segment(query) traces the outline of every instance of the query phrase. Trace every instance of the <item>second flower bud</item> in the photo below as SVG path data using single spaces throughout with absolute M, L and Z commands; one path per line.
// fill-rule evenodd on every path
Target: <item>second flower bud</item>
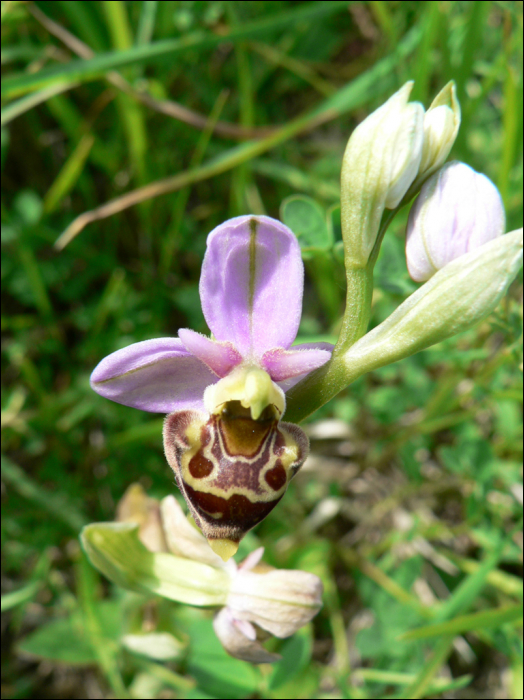
M 503 234 L 505 229 L 505 216 L 502 200 L 496 187 L 486 176 L 476 172 L 465 164 L 454 161 L 447 164 L 427 180 L 412 208 L 408 220 L 406 246 L 407 267 L 411 277 L 418 282 L 426 281 L 451 261 Z

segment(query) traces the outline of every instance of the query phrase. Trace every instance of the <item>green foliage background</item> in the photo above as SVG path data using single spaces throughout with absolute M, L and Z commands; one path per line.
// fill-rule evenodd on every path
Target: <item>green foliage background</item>
M 113 519 L 116 504 L 129 484 L 138 481 L 158 499 L 175 489 L 161 447 L 161 418 L 106 401 L 89 390 L 89 374 L 102 357 L 132 342 L 178 333 L 179 326 L 207 332 L 198 297 L 199 272 L 208 232 L 227 218 L 246 213 L 284 214 L 291 195 L 302 195 L 322 228 L 325 218 L 334 231 L 334 246 L 315 247 L 317 230 L 303 230 L 307 276 L 300 339 L 334 339 L 343 308 L 344 275 L 337 242 L 338 180 L 343 149 L 354 126 L 408 79 L 415 79 L 413 97 L 427 105 L 449 79 L 455 79 L 462 108 L 462 127 L 451 156 L 487 174 L 498 186 L 506 206 L 508 231 L 522 225 L 522 4 L 518 2 L 2 2 L 2 374 L 2 696 L 7 697 L 302 697 L 306 698 L 445 697 L 522 697 L 522 635 L 517 623 L 522 599 L 521 277 L 492 317 L 474 330 L 402 362 L 362 378 L 312 417 L 312 459 L 277 509 L 246 539 L 241 555 L 262 543 L 270 565 L 314 571 L 325 581 L 325 606 L 313 623 L 289 640 L 271 642 L 284 659 L 273 667 L 254 668 L 226 656 L 212 633 L 210 613 L 124 594 L 103 581 L 84 559 L 76 536 L 84 523 Z M 373 325 L 385 318 L 415 287 L 407 275 L 403 250 L 404 217 L 398 216 L 386 237 L 376 271 Z M 169 630 L 182 641 L 180 656 L 165 664 L 128 651 L 122 643 L 122 633 L 147 629 Z M 60 250 L 53 245 L 78 215 L 152 183 L 152 197 L 88 224 Z

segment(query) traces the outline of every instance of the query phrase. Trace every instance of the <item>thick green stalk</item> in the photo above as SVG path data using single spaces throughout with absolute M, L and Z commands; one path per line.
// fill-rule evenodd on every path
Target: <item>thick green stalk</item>
M 309 375 L 287 393 L 287 406 L 285 416 L 285 421 L 298 422 L 302 420 L 332 398 L 350 383 L 354 378 L 349 377 L 345 366 L 344 357 L 345 352 L 361 337 L 366 333 L 371 313 L 371 303 L 373 288 L 373 262 L 366 267 L 349 269 L 346 273 L 347 284 L 346 307 L 339 338 L 330 361 Z
M 286 421 L 298 423 L 326 403 L 367 370 L 359 372 L 349 370 L 343 357 L 350 347 L 366 333 L 371 315 L 371 306 L 373 290 L 373 270 L 384 234 L 398 209 L 388 212 L 384 216 L 372 251 L 365 268 L 346 267 L 346 306 L 339 337 L 330 361 L 310 374 L 289 391 L 286 395 L 287 406 L 285 416 Z

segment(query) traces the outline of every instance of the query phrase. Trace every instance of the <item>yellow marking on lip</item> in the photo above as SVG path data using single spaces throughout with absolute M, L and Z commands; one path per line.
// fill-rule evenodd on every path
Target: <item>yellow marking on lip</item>
M 225 539 L 208 539 L 208 542 L 212 550 L 221 557 L 224 562 L 226 562 L 238 551 L 239 543 L 231 540 Z

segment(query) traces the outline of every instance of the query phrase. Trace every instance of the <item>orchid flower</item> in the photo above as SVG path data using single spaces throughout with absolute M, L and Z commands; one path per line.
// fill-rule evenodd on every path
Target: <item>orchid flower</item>
M 209 233 L 200 279 L 200 295 L 204 316 L 213 336 L 207 337 L 189 329 L 180 329 L 178 338 L 162 338 L 135 343 L 104 358 L 91 374 L 91 387 L 103 396 L 122 404 L 152 412 L 168 413 L 164 429 L 165 454 L 193 516 L 215 551 L 226 559 L 233 555 L 242 536 L 273 510 L 308 454 L 308 439 L 299 427 L 280 421 L 285 409 L 285 392 L 305 376 L 329 360 L 333 346 L 327 343 L 313 343 L 291 346 L 297 334 L 301 313 L 304 273 L 299 244 L 293 232 L 278 221 L 265 216 L 241 216 L 225 222 Z
M 84 549 L 92 563 L 112 581 L 127 589 L 147 594 L 153 594 L 195 606 L 210 606 L 218 608 L 213 625 L 218 638 L 227 652 L 234 657 L 256 664 L 277 661 L 281 656 L 267 651 L 260 643 L 272 635 L 281 638 L 289 637 L 310 621 L 321 609 L 323 585 L 318 576 L 306 571 L 276 569 L 261 562 L 264 549 L 259 547 L 238 565 L 232 560 L 225 562 L 211 550 L 202 534 L 191 525 L 172 494 L 159 501 L 147 496 L 140 484 L 131 484 L 118 505 L 116 523 L 94 523 L 84 528 L 81 538 Z M 153 655 L 147 645 L 162 642 L 159 631 L 143 635 L 126 635 L 124 642 L 142 648 L 147 655 Z M 176 640 L 164 632 L 165 639 L 172 647 Z

